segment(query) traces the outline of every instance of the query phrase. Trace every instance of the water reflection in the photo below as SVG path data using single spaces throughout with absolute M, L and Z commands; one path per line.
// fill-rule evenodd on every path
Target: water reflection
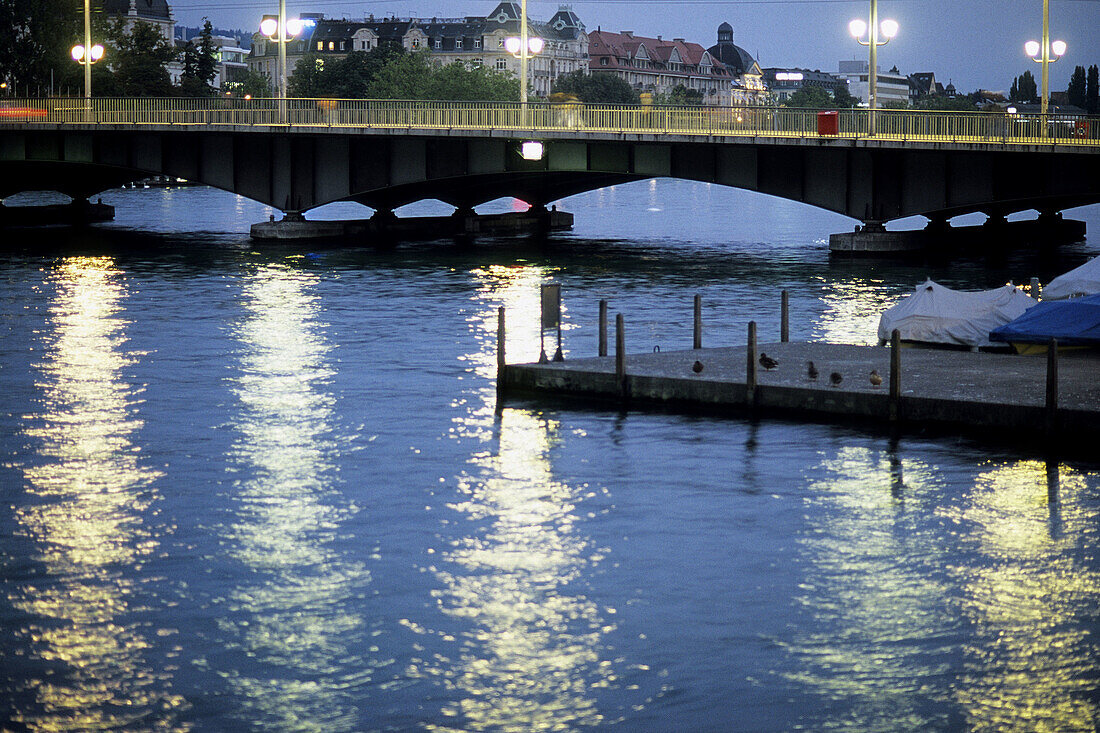
M 319 730 L 354 729 L 357 712 L 354 689 L 372 679 L 369 661 L 351 656 L 364 636 L 363 621 L 350 610 L 353 599 L 370 580 L 364 564 L 346 559 L 333 547 L 339 528 L 351 509 L 341 506 L 334 490 L 336 441 L 333 422 L 334 399 L 326 388 L 333 374 L 327 363 L 330 347 L 317 320 L 320 307 L 312 290 L 316 284 L 314 276 L 279 265 L 259 267 L 243 286 L 246 316 L 235 331 L 242 346 L 234 389 L 241 406 L 233 427 L 240 433 L 231 457 L 237 520 L 227 531 L 228 552 L 244 569 L 233 574 L 239 583 L 229 595 L 224 623 L 230 649 L 245 653 L 240 662 L 224 673 L 241 699 L 249 725 L 287 730 Z
M 567 730 L 606 722 L 597 705 L 596 691 L 617 683 L 611 660 L 601 659 L 601 638 L 612 629 L 597 606 L 583 595 L 584 578 L 600 560 L 600 553 L 577 527 L 583 503 L 595 494 L 588 486 L 571 486 L 554 478 L 550 456 L 558 439 L 559 425 L 525 409 L 504 408 L 494 417 L 495 394 L 489 387 L 458 406 L 463 413 L 456 419 L 456 434 L 481 441 L 458 485 L 459 499 L 448 508 L 461 514 L 470 532 L 445 546 L 439 567 L 432 567 L 443 588 L 435 593 L 442 612 L 458 623 L 459 633 L 444 639 L 458 645 L 452 659 L 443 655 L 415 661 L 410 673 L 442 678 L 455 693 L 442 712 L 454 722 L 433 727 L 440 730 Z M 538 323 L 539 285 L 544 274 L 534 267 L 479 270 L 478 313 L 471 326 L 484 348 L 465 358 L 489 386 L 495 365 L 495 304 L 502 301 L 509 315 L 509 354 L 517 360 L 538 352 L 537 330 L 528 326 Z
M 888 287 L 884 281 L 867 279 L 829 280 L 820 277 L 822 312 L 813 330 L 813 339 L 834 343 L 844 343 L 862 345 L 877 345 L 877 332 L 879 320 L 882 312 L 897 301 L 900 293 L 894 288 Z
M 153 485 L 162 474 L 143 465 L 132 435 L 143 426 L 134 409 L 141 389 L 127 382 L 123 372 L 138 356 L 128 350 L 123 306 L 127 295 L 123 274 L 109 257 L 75 257 L 62 260 L 48 279 L 55 290 L 38 365 L 41 411 L 23 418 L 35 453 L 20 466 L 30 499 L 15 509 L 16 533 L 31 542 L 40 573 L 17 584 L 7 598 L 14 608 L 30 616 L 19 636 L 28 656 L 44 661 L 40 668 L 20 670 L 27 685 L 18 698 L 28 700 L 12 721 L 33 730 L 84 730 L 122 727 L 181 729 L 175 717 L 184 700 L 170 691 L 168 672 L 154 668 L 146 658 L 152 634 L 171 635 L 171 629 L 152 629 L 140 619 L 141 566 L 156 552 L 160 540 L 147 519 L 158 498 Z M 4 665 L 13 672 L 13 657 Z
M 863 447 L 845 447 L 825 459 L 810 478 L 805 517 L 808 526 L 799 543 L 807 563 L 797 601 L 802 610 L 788 650 L 794 657 L 796 671 L 788 676 L 819 697 L 826 708 L 837 708 L 856 730 L 896 730 L 945 725 L 945 711 L 927 706 L 922 689 L 943 673 L 929 640 L 938 639 L 951 625 L 942 605 L 948 587 L 926 569 L 943 561 L 943 551 L 914 530 L 926 508 L 897 500 L 904 465 L 895 450 L 878 451 Z M 906 495 L 920 497 L 935 481 L 930 468 L 909 460 L 904 467 Z
M 965 669 L 957 684 L 955 696 L 971 729 L 1066 730 L 1094 730 L 1096 720 L 1095 671 L 1100 649 L 1096 639 L 1095 614 L 1100 605 L 1100 577 L 1088 563 L 1079 562 L 1078 550 L 1096 547 L 1095 499 L 1088 497 L 1086 477 L 1067 466 L 1051 466 L 1039 461 L 1020 461 L 993 466 L 978 476 L 969 503 L 953 516 L 968 526 L 978 559 L 969 567 L 961 568 L 961 611 L 974 627 L 974 634 L 964 646 Z M 1052 479 L 1060 502 L 1058 528 L 1052 527 L 1049 499 Z

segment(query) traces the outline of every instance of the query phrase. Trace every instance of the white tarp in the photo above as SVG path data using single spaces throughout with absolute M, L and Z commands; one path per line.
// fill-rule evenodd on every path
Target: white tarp
M 1042 288 L 1041 294 L 1042 300 L 1057 300 L 1100 293 L 1100 257 L 1097 257 L 1080 266 L 1055 278 L 1048 284 Z
M 913 294 L 905 298 L 882 314 L 878 329 L 879 340 L 890 340 L 892 329 L 898 329 L 901 340 L 977 347 L 990 346 L 989 331 L 1016 319 L 1037 302 L 1015 286 L 1009 285 L 992 290 L 976 292 L 956 291 L 928 280 L 916 288 Z

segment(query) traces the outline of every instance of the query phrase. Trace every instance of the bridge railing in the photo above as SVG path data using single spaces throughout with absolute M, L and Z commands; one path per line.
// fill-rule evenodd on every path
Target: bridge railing
M 1060 114 L 1022 115 L 999 112 L 931 112 L 907 110 L 822 110 L 776 107 L 676 107 L 672 106 L 478 102 L 311 99 L 245 99 L 219 98 L 112 98 L 8 99 L 0 101 L 0 123 L 36 124 L 195 125 L 215 125 L 239 127 L 284 126 L 426 129 L 508 130 L 523 134 L 543 132 L 601 132 L 724 137 L 821 138 L 869 138 L 900 141 L 975 142 L 1010 145 L 1036 143 L 1081 146 L 1100 146 L 1100 118 Z

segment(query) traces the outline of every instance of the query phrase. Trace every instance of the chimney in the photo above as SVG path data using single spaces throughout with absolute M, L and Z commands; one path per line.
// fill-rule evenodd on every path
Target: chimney
M 630 38 L 633 38 L 633 31 L 623 30 L 621 32 L 620 30 L 620 35 Z
M 662 41 L 662 37 L 659 33 L 656 37 L 657 41 Z
M 672 40 L 676 43 L 684 43 L 686 42 L 685 38 L 675 38 Z

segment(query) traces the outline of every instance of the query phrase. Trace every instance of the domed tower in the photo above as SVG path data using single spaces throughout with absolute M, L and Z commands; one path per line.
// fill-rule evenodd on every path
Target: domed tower
M 766 102 L 766 90 L 761 69 L 749 53 L 733 43 L 733 27 L 725 21 L 717 29 L 717 44 L 707 49 L 709 55 L 728 68 L 735 88 L 735 98 L 740 99 L 742 103 L 756 104 Z

